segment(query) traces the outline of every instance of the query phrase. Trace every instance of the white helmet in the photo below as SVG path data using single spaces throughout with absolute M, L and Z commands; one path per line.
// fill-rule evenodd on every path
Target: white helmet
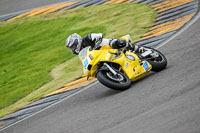
M 82 40 L 81 36 L 76 33 L 75 33 L 71 35 L 66 39 L 66 47 L 70 49 L 73 54 L 78 54 L 80 52 L 81 48 Z

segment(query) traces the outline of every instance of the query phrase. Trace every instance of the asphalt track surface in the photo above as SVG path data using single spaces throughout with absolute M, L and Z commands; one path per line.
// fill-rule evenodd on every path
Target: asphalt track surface
M 100 133 L 119 133 L 128 133 L 132 132 L 137 133 L 200 133 L 200 53 L 200 20 L 198 20 L 188 29 L 176 38 L 169 42 L 160 49 L 166 56 L 168 60 L 168 68 L 158 73 L 152 73 L 132 84 L 131 88 L 123 92 L 119 92 L 111 90 L 97 82 L 93 85 L 85 90 L 43 111 L 8 128 L 0 132 L 3 133 Z M 6 14 L 18 11 L 65 1 L 67 0 L 33 0 L 0 0 L 0 15 Z M 19 4 L 23 1 L 23 5 Z
M 184 32 L 174 39 L 159 49 L 166 55 L 168 62 L 168 67 L 163 71 L 156 73 L 151 73 L 136 82 L 132 84 L 131 88 L 122 92 L 111 90 L 97 82 L 90 87 L 63 101 L 43 111 L 8 128 L 2 131 L 1 133 L 123 133 L 192 133 L 200 133 L 200 52 L 200 20 L 198 20 Z

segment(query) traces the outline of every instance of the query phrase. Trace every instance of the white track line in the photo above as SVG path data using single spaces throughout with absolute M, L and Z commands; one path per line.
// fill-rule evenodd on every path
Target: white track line
M 178 31 L 173 35 L 166 40 L 164 42 L 154 48 L 158 49 L 165 45 L 170 41 L 179 35 L 183 32 L 188 28 L 200 18 L 200 12 L 198 12 L 198 14 L 193 18 L 191 18 L 193 19 L 189 21 L 183 28 Z
M 0 131 L 2 131 L 18 123 L 20 123 L 20 122 L 25 120 L 37 114 L 38 114 L 43 111 L 49 108 L 50 108 L 55 105 L 60 103 L 65 100 L 70 98 L 82 92 L 95 85 L 99 82 L 96 81 L 95 82 L 91 84 L 76 92 L 58 101 L 46 107 L 35 113 L 31 114 L 31 115 L 24 118 L 16 122 L 11 124 L 12 125 L 9 125 L 4 128 L 0 129 Z

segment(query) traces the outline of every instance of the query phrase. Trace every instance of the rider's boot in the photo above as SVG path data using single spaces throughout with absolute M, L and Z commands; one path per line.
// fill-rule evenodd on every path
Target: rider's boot
M 128 49 L 137 53 L 141 53 L 140 54 L 144 52 L 145 52 L 145 48 L 144 47 L 133 44 L 129 43 L 129 45 L 127 47 Z
M 134 46 L 134 51 L 141 54 L 141 53 L 145 52 L 145 48 L 141 46 L 135 45 Z

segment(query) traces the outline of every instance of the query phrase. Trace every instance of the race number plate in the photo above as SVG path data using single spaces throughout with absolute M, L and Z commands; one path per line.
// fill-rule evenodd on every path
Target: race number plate
M 143 65 L 144 70 L 146 71 L 151 67 L 149 66 L 147 61 L 145 61 Z

